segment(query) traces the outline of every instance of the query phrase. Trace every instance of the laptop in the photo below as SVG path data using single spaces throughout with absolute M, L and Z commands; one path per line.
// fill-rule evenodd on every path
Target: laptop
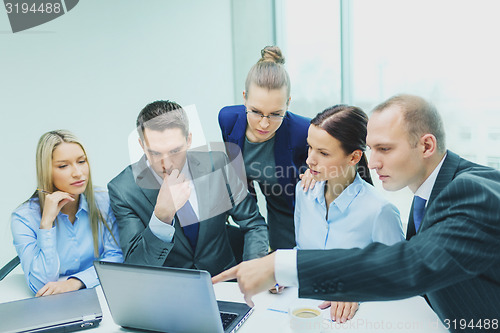
M 172 333 L 187 332 L 211 332 L 215 333 L 230 332 L 235 332 L 254 310 L 243 303 L 216 301 L 210 274 L 206 271 L 175 268 L 144 266 L 99 261 L 95 261 L 94 264 L 106 299 L 112 316 L 116 324 L 123 327 Z
M 17 332 L 68 332 L 95 327 L 102 321 L 102 314 L 96 290 L 92 289 L 85 289 L 59 294 L 26 299 L 4 303 L 0 304 L 0 332 L 4 333 Z

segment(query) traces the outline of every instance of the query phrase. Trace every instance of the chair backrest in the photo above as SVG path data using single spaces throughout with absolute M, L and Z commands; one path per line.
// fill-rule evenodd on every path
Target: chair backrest
M 244 247 L 244 235 L 241 231 L 239 227 L 227 223 L 226 226 L 226 232 L 227 232 L 231 247 L 237 264 L 241 263 L 242 262 Z
M 3 267 L 0 270 L 0 281 L 4 279 L 12 270 L 18 266 L 20 262 L 20 258 L 17 256 L 10 261 Z

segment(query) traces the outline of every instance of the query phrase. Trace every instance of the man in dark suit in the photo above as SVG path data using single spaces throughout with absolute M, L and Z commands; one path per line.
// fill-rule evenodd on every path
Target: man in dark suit
M 146 106 L 140 113 L 137 119 L 139 142 L 145 155 L 136 163 L 127 167 L 108 184 L 111 203 L 119 228 L 120 243 L 127 263 L 202 269 L 214 275 L 236 264 L 226 231 L 226 219 L 229 214 L 239 226 L 244 234 L 244 260 L 262 257 L 268 253 L 267 225 L 258 211 L 255 201 L 248 195 L 245 180 L 239 178 L 223 152 L 209 151 L 188 151 L 191 145 L 191 135 L 186 114 L 180 105 L 169 101 L 156 101 Z
M 477 330 L 487 322 L 490 329 L 498 330 L 500 311 L 500 171 L 466 161 L 445 148 L 443 125 L 435 108 L 420 97 L 409 95 L 398 95 L 376 107 L 368 123 L 367 143 L 371 149 L 369 167 L 376 170 L 385 189 L 395 191 L 407 186 L 415 193 L 408 228 L 408 240 L 391 246 L 374 243 L 363 249 L 331 250 L 278 251 L 266 257 L 239 265 L 214 278 L 214 282 L 236 277 L 247 301 L 251 304 L 251 296 L 274 284 L 298 286 L 301 297 L 350 301 L 390 300 L 425 294 L 434 310 L 446 327 L 453 331 L 460 330 L 460 319 Z

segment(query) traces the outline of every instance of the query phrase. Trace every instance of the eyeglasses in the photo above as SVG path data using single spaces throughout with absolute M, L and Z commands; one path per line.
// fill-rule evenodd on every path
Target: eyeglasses
M 261 121 L 262 118 L 267 118 L 269 122 L 274 122 L 274 123 L 282 121 L 284 117 L 284 115 L 273 115 L 273 114 L 266 116 L 261 113 L 260 112 L 246 109 L 246 114 L 252 119 L 257 121 Z

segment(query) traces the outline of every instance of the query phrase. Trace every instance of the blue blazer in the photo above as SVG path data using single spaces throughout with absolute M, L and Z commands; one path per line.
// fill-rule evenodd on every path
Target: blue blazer
M 389 246 L 375 242 L 362 249 L 336 250 L 310 250 L 298 251 L 297 258 L 300 297 L 349 301 L 374 301 L 399 299 L 422 294 L 426 294 L 434 311 L 451 331 L 460 331 L 449 321 L 465 319 L 468 324 L 472 320 L 498 319 L 500 312 L 500 171 L 472 163 L 449 151 L 431 193 L 420 228 L 416 234 L 408 240 Z M 414 223 L 410 214 L 410 224 Z
M 276 132 L 275 137 L 275 148 L 274 152 L 276 167 L 284 171 L 277 180 L 284 190 L 283 194 L 293 212 L 295 204 L 295 186 L 299 180 L 299 174 L 303 173 L 307 168 L 305 163 L 308 151 L 306 142 L 310 119 L 287 111 L 282 123 Z M 224 142 L 236 144 L 240 149 L 228 146 L 227 153 L 232 161 L 240 152 L 244 153 L 243 151 L 247 122 L 247 118 L 244 105 L 235 105 L 222 108 L 218 118 Z M 249 186 L 250 191 L 253 188 Z

